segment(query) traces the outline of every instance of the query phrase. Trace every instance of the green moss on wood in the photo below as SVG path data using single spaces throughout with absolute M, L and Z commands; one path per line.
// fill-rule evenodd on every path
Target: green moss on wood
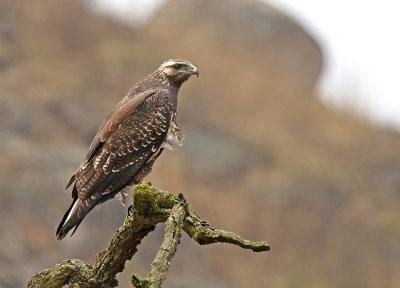
M 254 242 L 243 239 L 235 233 L 217 229 L 207 222 L 199 218 L 195 213 L 188 209 L 188 205 L 181 194 L 177 196 L 164 190 L 153 187 L 148 183 L 138 184 L 133 194 L 132 214 L 127 216 L 124 223 L 118 230 L 105 250 L 100 253 L 97 262 L 92 266 L 78 259 L 67 260 L 50 268 L 44 270 L 34 275 L 28 284 L 28 288 L 60 288 L 65 286 L 84 288 L 108 288 L 117 286 L 116 274 L 123 271 L 125 262 L 131 259 L 137 251 L 137 247 L 143 238 L 155 229 L 156 225 L 161 222 L 167 222 L 163 243 L 154 260 L 147 278 L 143 279 L 134 274 L 131 278 L 132 285 L 141 288 L 159 287 L 166 273 L 179 243 L 182 229 L 197 242 L 202 245 L 220 242 L 233 244 L 256 252 L 267 251 L 271 248 L 266 242 Z

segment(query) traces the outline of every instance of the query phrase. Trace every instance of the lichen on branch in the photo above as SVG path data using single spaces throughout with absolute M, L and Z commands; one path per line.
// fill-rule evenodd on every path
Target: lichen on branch
M 87 288 L 97 287 L 102 288 L 114 287 L 118 285 L 116 278 L 117 273 L 122 272 L 126 261 L 131 259 L 137 251 L 137 247 L 141 241 L 149 232 L 153 231 L 158 223 L 166 222 L 164 240 L 155 258 L 145 279 L 133 274 L 131 278 L 132 284 L 138 288 L 159 287 L 164 279 L 180 240 L 182 229 L 197 242 L 202 245 L 220 242 L 225 243 L 230 243 L 255 252 L 269 251 L 271 247 L 265 242 L 254 242 L 243 239 L 236 233 L 215 229 L 212 225 L 198 217 L 194 212 L 190 210 L 181 193 L 177 196 L 161 189 L 153 187 L 149 184 L 138 184 L 133 193 L 133 202 L 131 208 L 132 213 L 127 215 L 124 223 L 117 231 L 106 249 L 100 253 L 97 262 L 93 265 L 88 264 L 81 260 L 76 259 L 66 260 L 61 263 L 46 269 L 34 275 L 28 284 L 28 288 L 38 288 L 42 287 L 55 288 L 60 288 L 64 286 Z

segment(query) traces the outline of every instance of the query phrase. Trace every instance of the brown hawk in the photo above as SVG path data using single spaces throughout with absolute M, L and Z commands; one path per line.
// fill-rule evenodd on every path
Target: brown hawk
M 72 196 L 73 200 L 57 229 L 56 236 L 59 241 L 74 227 L 73 234 L 86 215 L 97 205 L 114 197 L 117 193 L 121 193 L 123 198 L 124 189 L 132 185 L 138 184 L 151 170 L 153 164 L 164 148 L 171 149 L 174 143 L 182 146 L 183 134 L 176 124 L 177 98 L 180 86 L 193 74 L 199 75 L 198 69 L 188 61 L 178 60 L 167 60 L 153 73 L 149 75 L 135 85 L 129 92 L 117 105 L 101 125 L 91 144 L 86 157 L 67 185 L 66 189 L 73 185 Z

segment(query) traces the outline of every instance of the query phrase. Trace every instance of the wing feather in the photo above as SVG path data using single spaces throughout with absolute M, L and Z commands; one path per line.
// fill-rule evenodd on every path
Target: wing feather
M 101 125 L 89 148 L 87 155 L 83 163 L 88 163 L 91 159 L 99 146 L 106 141 L 113 132 L 127 116 L 129 116 L 143 101 L 147 97 L 157 92 L 157 89 L 151 89 L 134 95 L 132 90 L 121 100 L 106 118 Z
M 137 166 L 138 168 L 142 166 L 154 152 L 154 147 L 159 148 L 164 140 L 168 129 L 170 120 L 172 116 L 172 104 L 170 104 L 166 94 L 163 98 L 159 95 L 155 95 L 147 98 L 140 108 L 131 117 L 127 117 L 121 124 L 120 128 L 114 132 L 105 145 L 105 150 L 110 152 L 107 162 L 103 168 L 105 173 L 118 172 L 131 165 Z
M 86 161 L 84 165 L 75 175 L 75 187 L 78 193 L 78 197 L 83 200 L 88 198 L 95 193 L 99 193 L 106 194 L 118 191 L 130 183 L 134 177 L 149 160 L 154 153 L 159 150 L 166 136 L 173 113 L 173 105 L 169 99 L 167 91 L 161 90 L 147 96 L 136 108 L 123 118 L 118 125 L 107 125 L 103 127 L 114 127 L 112 132 L 102 144 L 97 147 Z
M 94 156 L 99 156 L 98 153 L 102 154 L 101 151 L 103 147 L 104 143 L 112 133 L 115 128 L 127 117 L 134 112 L 137 107 L 142 103 L 145 98 L 157 92 L 157 89 L 150 89 L 140 93 L 136 94 L 133 88 L 116 106 L 106 118 L 100 126 L 96 135 L 92 141 L 87 154 L 84 160 L 81 164 L 77 171 L 71 177 L 65 189 L 67 189 L 80 177 L 78 176 L 87 165 L 92 161 Z M 102 155 L 102 159 L 100 158 L 98 159 L 98 163 L 94 166 L 96 171 L 98 166 L 102 167 L 107 159 L 108 155 Z M 99 163 L 100 160 L 103 160 L 103 163 Z

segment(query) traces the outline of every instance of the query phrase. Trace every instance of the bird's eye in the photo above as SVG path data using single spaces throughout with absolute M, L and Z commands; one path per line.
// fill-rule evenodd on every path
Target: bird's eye
M 175 67 L 173 68 L 178 70 L 183 66 L 181 64 L 176 64 L 172 67 Z

